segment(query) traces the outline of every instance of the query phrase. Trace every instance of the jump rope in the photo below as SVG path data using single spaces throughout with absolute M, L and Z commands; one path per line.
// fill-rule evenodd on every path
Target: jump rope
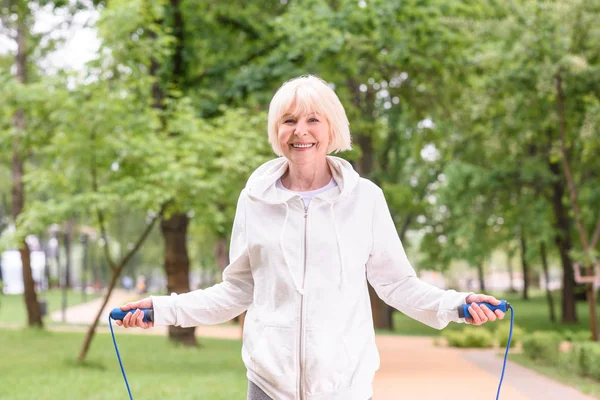
M 509 303 L 502 299 L 500 305 L 493 305 L 483 302 L 477 304 L 484 305 L 489 308 L 493 313 L 496 310 L 500 310 L 506 313 L 509 309 L 511 311 L 510 326 L 508 341 L 504 357 L 501 376 L 496 396 L 496 400 L 499 400 L 500 393 L 505 371 L 508 353 L 510 348 L 513 330 L 514 320 L 514 309 Z M 126 385 L 130 400 L 134 400 L 133 399 L 116 341 L 112 325 L 112 320 L 123 320 L 128 313 L 133 313 L 137 310 L 122 311 L 120 308 L 116 308 L 111 311 L 108 319 L 111 333 L 116 353 L 124 380 Z M 460 318 L 470 318 L 471 315 L 468 309 L 469 305 L 464 305 L 457 308 L 457 311 Z M 154 313 L 152 309 L 139 309 L 144 313 L 143 322 L 149 322 L 153 321 Z

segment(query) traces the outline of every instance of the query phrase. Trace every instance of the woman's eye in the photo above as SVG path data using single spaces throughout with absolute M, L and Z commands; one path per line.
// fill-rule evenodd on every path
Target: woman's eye
M 309 122 L 319 122 L 319 120 L 315 118 L 311 118 L 310 117 Z
M 286 124 L 293 123 L 296 121 L 292 119 L 286 119 L 284 122 Z

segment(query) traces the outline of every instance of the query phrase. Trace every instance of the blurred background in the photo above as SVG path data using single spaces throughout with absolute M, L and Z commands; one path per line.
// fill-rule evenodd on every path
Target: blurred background
M 228 242 L 238 196 L 252 170 L 275 156 L 267 141 L 266 119 L 269 101 L 282 82 L 303 74 L 315 74 L 327 81 L 341 99 L 350 120 L 354 150 L 342 154 L 360 174 L 382 186 L 409 258 L 422 279 L 443 288 L 490 293 L 515 303 L 524 355 L 520 362 L 532 368 L 551 366 L 553 377 L 570 375 L 568 384 L 595 396 L 600 393 L 597 292 L 600 281 L 598 258 L 600 220 L 600 1 L 352 0 L 187 1 L 183 0 L 45 1 L 1 0 L 0 4 L 0 298 L 0 345 L 18 352 L 24 337 L 45 351 L 63 339 L 71 348 L 64 357 L 79 362 L 65 367 L 74 374 L 85 360 L 96 330 L 106 324 L 102 309 L 151 294 L 180 293 L 217 284 L 228 261 Z M 438 337 L 440 333 L 407 318 L 371 296 L 375 327 L 380 334 Z M 458 325 L 448 327 L 447 346 L 498 347 L 494 326 L 482 328 L 490 337 L 466 340 L 468 329 Z M 197 329 L 169 327 L 169 341 L 201 348 Z M 230 356 L 240 378 L 235 390 L 245 390 L 238 349 Z M 6 398 L 43 398 L 3 388 Z M 43 335 L 69 327 L 81 331 L 50 338 Z M 185 385 L 180 392 L 169 391 L 162 397 L 188 398 Z M 4 366 L 7 376 L 13 375 L 17 357 Z M 209 398 L 233 398 L 236 394 L 219 394 L 222 387 Z M 102 370 L 99 352 L 90 364 Z M 115 372 L 111 353 L 105 363 Z M 238 327 L 242 317 L 226 325 Z

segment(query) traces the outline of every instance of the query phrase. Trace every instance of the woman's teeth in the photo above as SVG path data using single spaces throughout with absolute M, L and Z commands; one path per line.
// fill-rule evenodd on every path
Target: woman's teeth
M 313 146 L 314 144 L 315 143 L 303 144 L 295 143 L 291 145 L 293 146 L 291 147 L 300 148 L 308 148 Z

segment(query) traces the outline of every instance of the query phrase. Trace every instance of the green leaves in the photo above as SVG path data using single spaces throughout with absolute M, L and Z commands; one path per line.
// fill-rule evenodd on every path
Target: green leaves
M 528 226 L 533 241 L 552 238 L 551 185 L 556 178 L 547 163 L 560 160 L 556 104 L 556 75 L 560 72 L 564 87 L 567 143 L 588 226 L 597 219 L 599 158 L 600 88 L 598 1 L 503 2 L 467 1 L 345 1 L 298 0 L 284 4 L 270 1 L 214 2 L 181 2 L 182 20 L 178 22 L 169 2 L 115 0 L 102 9 L 97 26 L 103 42 L 97 58 L 88 65 L 86 83 L 69 87 L 66 76 L 36 77 L 30 85 L 19 85 L 9 73 L 0 74 L 0 151 L 6 164 L 13 141 L 12 115 L 20 107 L 27 113 L 27 130 L 21 134 L 23 151 L 35 155 L 27 165 L 28 202 L 22 223 L 32 228 L 75 215 L 95 222 L 94 210 L 100 209 L 119 220 L 117 209 L 143 216 L 156 211 L 163 202 L 171 201 L 168 212 L 188 212 L 201 235 L 228 236 L 238 195 L 251 171 L 273 155 L 266 137 L 266 110 L 274 92 L 285 80 L 304 73 L 316 73 L 333 84 L 350 118 L 355 150 L 344 155 L 383 187 L 399 231 L 414 230 L 424 234 L 422 250 L 447 262 L 454 258 L 479 258 L 514 239 L 518 226 Z M 433 256 L 427 266 L 436 265 Z

